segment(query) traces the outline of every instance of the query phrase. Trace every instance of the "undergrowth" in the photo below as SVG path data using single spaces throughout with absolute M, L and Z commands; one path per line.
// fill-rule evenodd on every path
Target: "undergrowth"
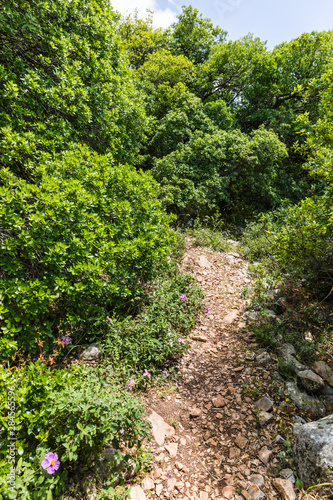
M 86 474 L 98 487 L 98 500 L 127 498 L 131 476 L 149 468 L 150 456 L 146 440 L 148 428 L 142 407 L 134 394 L 164 378 L 167 370 L 187 348 L 187 336 L 204 310 L 202 293 L 191 276 L 181 273 L 178 264 L 186 248 L 185 237 L 174 230 L 174 245 L 170 252 L 167 267 L 153 281 L 146 283 L 140 302 L 130 309 L 115 309 L 114 314 L 103 319 L 103 333 L 97 339 L 103 354 L 98 367 L 78 366 L 74 354 L 83 348 L 70 331 L 58 339 L 57 347 L 50 356 L 41 339 L 37 340 L 40 352 L 38 360 L 21 352 L 0 367 L 1 424 L 0 439 L 2 453 L 0 457 L 0 499 L 57 500 L 69 494 L 84 496 L 86 492 Z M 59 466 L 49 473 L 43 465 L 50 455 Z M 12 457 L 6 444 L 14 442 Z M 74 364 L 69 367 L 69 358 Z

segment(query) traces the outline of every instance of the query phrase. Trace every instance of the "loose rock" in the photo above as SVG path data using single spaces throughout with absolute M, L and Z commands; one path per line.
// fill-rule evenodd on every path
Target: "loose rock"
M 175 429 L 166 423 L 162 417 L 153 411 L 148 418 L 152 425 L 152 432 L 155 440 L 159 446 L 163 446 L 165 437 L 169 437 L 175 434 Z
M 256 363 L 259 365 L 266 365 L 270 363 L 272 361 L 270 355 L 266 352 L 264 352 L 262 353 L 256 357 Z
M 291 482 L 285 479 L 279 479 L 279 478 L 273 480 L 273 484 L 282 496 L 284 500 L 296 500 L 296 495 L 294 491 L 293 486 Z
M 266 397 L 264 397 L 262 398 L 256 402 L 255 401 L 255 406 L 261 410 L 267 412 L 271 410 L 273 406 L 273 402 L 268 398 Z
M 265 411 L 260 411 L 259 416 L 258 415 L 260 425 L 263 426 L 267 424 L 273 418 L 272 414 L 269 413 Z
M 130 493 L 130 500 L 147 500 L 144 492 L 140 486 L 135 486 L 131 488 Z
M 80 358 L 83 360 L 87 361 L 91 361 L 98 360 L 101 356 L 102 353 L 101 348 L 97 343 L 93 343 L 90 345 L 81 353 Z

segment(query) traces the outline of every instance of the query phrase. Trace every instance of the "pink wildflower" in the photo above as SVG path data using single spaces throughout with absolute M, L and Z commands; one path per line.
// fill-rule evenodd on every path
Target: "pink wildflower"
M 60 464 L 58 457 L 56 453 L 48 452 L 45 456 L 43 461 L 41 465 L 43 469 L 47 469 L 48 474 L 53 474 L 59 468 Z

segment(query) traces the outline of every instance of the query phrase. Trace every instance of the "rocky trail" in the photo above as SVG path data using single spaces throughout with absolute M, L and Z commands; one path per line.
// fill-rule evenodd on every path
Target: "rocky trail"
M 161 391 L 151 390 L 142 398 L 152 426 L 152 439 L 150 443 L 153 455 L 153 468 L 140 485 L 131 488 L 131 500 L 160 499 L 195 500 L 240 500 L 318 498 L 314 495 L 303 497 L 295 485 L 295 477 L 289 463 L 290 449 L 286 443 L 290 438 L 295 420 L 295 408 L 283 395 L 283 381 L 275 374 L 277 357 L 270 353 L 269 364 L 263 351 L 248 331 L 243 316 L 250 301 L 243 292 L 252 282 L 247 262 L 240 258 L 235 245 L 233 252 L 220 253 L 196 247 L 188 240 L 186 253 L 181 266 L 182 272 L 190 272 L 201 285 L 205 295 L 205 303 L 209 311 L 191 334 L 189 351 L 181 360 L 177 368 L 180 377 L 174 389 Z

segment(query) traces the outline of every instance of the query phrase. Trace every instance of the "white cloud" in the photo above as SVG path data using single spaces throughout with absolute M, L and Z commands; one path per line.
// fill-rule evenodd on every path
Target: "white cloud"
M 153 22 L 155 27 L 159 27 L 166 28 L 176 20 L 176 12 L 175 12 L 169 8 L 164 9 L 160 9 L 157 4 L 156 0 L 141 0 L 138 4 L 138 0 L 111 0 L 111 4 L 113 8 L 122 14 L 131 14 L 136 9 L 140 18 L 147 18 L 147 9 L 154 12 L 153 17 Z

